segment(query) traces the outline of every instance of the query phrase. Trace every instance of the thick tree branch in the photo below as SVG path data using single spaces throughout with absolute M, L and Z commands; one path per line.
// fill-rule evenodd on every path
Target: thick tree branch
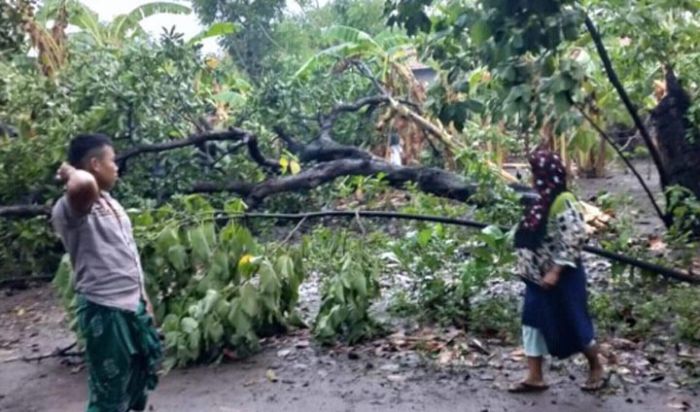
M 477 190 L 476 184 L 466 181 L 463 177 L 441 169 L 422 167 L 406 167 L 394 165 L 378 159 L 339 159 L 318 164 L 296 175 L 276 177 L 251 186 L 240 183 L 222 184 L 202 183 L 195 185 L 191 192 L 200 193 L 211 193 L 219 191 L 230 191 L 242 195 L 249 206 L 253 207 L 260 204 L 265 198 L 280 193 L 308 190 L 332 181 L 341 176 L 373 176 L 381 173 L 392 186 L 399 188 L 404 188 L 405 184 L 411 182 L 416 183 L 419 190 L 439 196 L 461 201 L 467 201 Z M 513 189 L 521 193 L 526 201 L 534 199 L 535 195 L 524 185 L 512 185 Z
M 0 217 L 9 218 L 30 218 L 38 216 L 49 216 L 51 212 L 51 207 L 42 205 L 12 205 L 8 206 L 0 206 Z
M 321 162 L 347 158 L 352 158 L 367 159 L 376 158 L 372 154 L 359 148 L 352 146 L 339 144 L 329 137 L 325 138 L 318 138 L 313 140 L 307 144 L 300 143 L 288 134 L 279 126 L 275 126 L 274 130 L 286 145 L 288 150 L 298 157 L 300 162 L 305 163 L 314 161 Z
M 213 141 L 240 141 L 247 145 L 251 158 L 261 166 L 273 172 L 280 172 L 279 162 L 265 157 L 260 150 L 256 136 L 242 129 L 236 128 L 230 128 L 226 131 L 207 133 L 195 135 L 185 139 L 177 140 L 154 144 L 146 145 L 141 145 L 125 150 L 117 156 L 116 161 L 119 165 L 124 165 L 127 160 L 138 155 L 146 153 L 155 153 L 167 151 L 185 147 L 199 145 Z
M 356 112 L 365 107 L 371 107 L 386 104 L 391 104 L 391 98 L 386 95 L 378 95 L 362 98 L 352 103 L 344 103 L 335 105 L 331 110 L 329 114 L 319 116 L 321 129 L 320 138 L 323 139 L 330 139 L 333 126 L 339 116 L 344 113 Z
M 170 141 L 156 144 L 140 145 L 126 150 L 120 153 L 116 158 L 117 163 L 125 162 L 132 157 L 146 153 L 154 153 L 172 150 L 179 148 L 196 145 L 211 141 L 220 141 L 241 140 L 245 137 L 245 132 L 241 130 L 235 129 L 228 131 L 195 135 L 185 139 Z
M 587 13 L 583 13 L 585 18 L 585 25 L 592 38 L 609 80 L 615 88 L 639 131 L 648 149 L 658 171 L 662 187 L 666 188 L 669 182 L 668 175 L 661 158 L 651 136 L 646 128 L 635 107 L 615 71 L 601 37 L 593 21 Z

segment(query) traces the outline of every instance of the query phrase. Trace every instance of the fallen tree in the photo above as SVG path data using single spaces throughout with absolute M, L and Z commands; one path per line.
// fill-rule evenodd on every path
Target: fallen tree
M 441 197 L 462 201 L 469 201 L 470 197 L 478 191 L 476 185 L 453 173 L 441 169 L 425 167 L 407 167 L 394 165 L 376 158 L 351 158 L 334 160 L 317 164 L 299 174 L 268 179 L 256 184 L 251 184 L 247 182 L 234 182 L 221 184 L 204 182 L 195 185 L 192 189 L 192 193 L 204 193 L 229 192 L 235 193 L 245 198 L 246 203 L 253 209 L 257 206 L 266 198 L 272 195 L 284 192 L 292 192 L 312 189 L 343 176 L 375 176 L 382 173 L 388 182 L 394 187 L 401 188 L 408 182 L 416 183 L 419 190 Z M 511 187 L 522 194 L 523 199 L 530 200 L 537 196 L 524 185 L 512 185 Z
M 395 108 L 401 103 L 401 115 L 414 111 L 385 92 L 381 95 L 362 98 L 354 102 L 337 104 L 327 113 L 318 115 L 320 134 L 307 143 L 299 142 L 278 126 L 274 129 L 286 148 L 308 167 L 296 175 L 279 176 L 282 170 L 279 162 L 263 155 L 256 136 L 249 131 L 232 127 L 227 130 L 193 135 L 187 138 L 154 144 L 141 145 L 123 150 L 117 157 L 116 161 L 125 173 L 127 161 L 139 155 L 164 152 L 189 147 L 200 147 L 211 142 L 234 142 L 239 146 L 246 145 L 251 160 L 267 172 L 267 178 L 260 182 L 230 182 L 216 183 L 203 181 L 190 188 L 189 193 L 205 193 L 228 192 L 244 197 L 250 208 L 258 207 L 266 197 L 281 193 L 312 189 L 343 176 L 375 176 L 382 173 L 393 187 L 402 188 L 408 183 L 415 183 L 419 190 L 441 197 L 467 202 L 476 192 L 479 185 L 462 176 L 446 170 L 428 167 L 393 165 L 363 149 L 338 143 L 332 137 L 333 125 L 340 115 L 358 111 L 369 106 L 389 105 Z M 48 206 L 39 205 L 0 206 L 0 217 L 26 218 L 50 213 Z M 528 186 L 513 182 L 515 178 L 509 179 L 511 188 L 520 194 L 524 202 L 532 201 L 536 196 Z M 422 127 L 428 122 L 417 114 Z

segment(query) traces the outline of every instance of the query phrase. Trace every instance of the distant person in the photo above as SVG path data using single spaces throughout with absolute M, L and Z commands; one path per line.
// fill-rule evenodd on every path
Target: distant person
M 581 261 L 581 251 L 586 239 L 585 222 L 576 199 L 567 189 L 565 169 L 559 157 L 548 151 L 536 151 L 529 159 L 532 175 L 533 185 L 539 196 L 538 200 L 527 208 L 515 234 L 515 245 L 518 257 L 518 274 L 524 279 L 526 286 L 522 317 L 522 338 L 529 371 L 527 377 L 509 388 L 511 392 L 536 392 L 548 389 L 543 373 L 543 357 L 548 354 L 561 359 L 580 352 L 585 355 L 589 364 L 589 376 L 582 389 L 586 391 L 596 391 L 605 385 L 605 372 L 600 360 L 598 347 L 595 340 L 593 324 L 587 307 L 586 273 Z
M 158 379 L 156 371 L 162 352 L 158 334 L 154 327 L 153 310 L 145 290 L 144 277 L 129 218 L 120 204 L 108 194 L 119 178 L 112 141 L 107 136 L 96 134 L 84 134 L 76 137 L 70 142 L 68 161 L 59 168 L 57 176 L 66 186 L 65 194 L 57 201 L 52 211 L 52 223 L 70 257 L 74 272 L 74 284 L 78 300 L 77 316 L 81 335 L 85 342 L 89 395 L 87 412 L 124 412 L 132 410 L 141 411 L 147 407 L 147 390 L 155 389 Z

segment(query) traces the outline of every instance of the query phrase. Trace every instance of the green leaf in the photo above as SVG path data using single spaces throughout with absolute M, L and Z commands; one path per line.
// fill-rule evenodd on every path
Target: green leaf
M 478 113 L 480 114 L 484 112 L 485 108 L 484 104 L 478 100 L 474 99 L 468 99 L 465 103 L 468 109 L 473 112 Z
M 276 293 L 280 290 L 281 284 L 279 279 L 272 266 L 269 261 L 265 260 L 261 263 L 259 271 L 260 281 L 260 287 L 263 292 L 267 294 L 272 294 Z
M 233 327 L 237 336 L 244 336 L 252 330 L 252 326 L 248 317 L 240 306 L 240 302 L 234 299 L 232 302 L 231 309 L 229 313 L 228 320 Z
M 212 320 L 206 327 L 205 332 L 211 342 L 217 343 L 221 342 L 224 334 L 224 330 L 223 326 L 220 322 L 216 320 Z
M 190 14 L 192 10 L 187 7 L 179 4 L 166 2 L 152 2 L 137 7 L 125 15 L 120 15 L 114 18 L 110 24 L 108 29 L 110 38 L 115 39 L 121 39 L 125 38 L 126 34 L 131 31 L 143 34 L 143 30 L 140 25 L 141 21 L 153 15 L 162 13 L 179 14 Z
M 197 359 L 200 351 L 201 343 L 202 336 L 200 331 L 197 329 L 191 332 L 188 336 L 188 340 L 189 344 L 188 347 L 190 350 L 190 358 L 193 360 Z
M 565 92 L 559 92 L 554 95 L 554 100 L 556 112 L 560 114 L 566 113 L 571 107 L 569 100 Z
M 504 234 L 502 230 L 497 226 L 493 225 L 490 225 L 483 229 L 482 228 L 482 233 L 488 236 L 496 239 L 500 239 L 504 237 Z
M 418 244 L 422 247 L 426 247 L 429 243 L 433 236 L 433 234 L 432 229 L 427 228 L 420 231 L 417 238 Z
M 194 255 L 202 261 L 207 261 L 210 257 L 212 252 L 209 244 L 207 240 L 207 234 L 205 234 L 205 229 L 201 226 L 191 229 L 188 233 L 189 240 L 194 252 Z
M 224 205 L 224 211 L 228 214 L 236 215 L 245 212 L 247 208 L 247 206 L 243 200 L 235 198 L 227 201 Z
M 255 317 L 258 313 L 258 302 L 259 296 L 258 292 L 250 283 L 246 283 L 246 284 L 242 286 L 239 292 L 241 309 L 250 317 Z
M 180 241 L 177 229 L 171 226 L 172 227 L 167 227 L 160 232 L 156 240 L 156 246 L 158 251 L 162 254 L 166 252 L 172 247 L 180 244 Z
M 241 106 L 245 104 L 247 100 L 245 96 L 239 92 L 230 90 L 226 90 L 219 93 L 213 96 L 213 98 L 215 101 L 229 104 L 232 107 L 237 107 Z
M 295 277 L 294 263 L 291 257 L 287 255 L 282 255 L 277 258 L 275 263 L 275 267 L 274 269 L 278 274 L 281 277 L 289 279 L 294 279 Z
M 203 223 L 202 226 L 203 233 L 209 247 L 213 249 L 217 243 L 217 237 L 215 228 L 214 223 Z
M 206 293 L 206 295 L 203 301 L 203 313 L 210 313 L 215 306 L 218 302 L 220 298 L 219 291 L 210 289 Z
M 212 259 L 210 273 L 216 274 L 217 278 L 227 283 L 230 279 L 230 274 L 229 258 L 228 254 L 224 251 L 219 250 L 214 254 Z
M 472 41 L 474 45 L 478 47 L 482 45 L 490 38 L 491 34 L 488 24 L 485 20 L 478 20 L 470 29 L 470 36 Z
M 164 319 L 162 323 L 162 327 L 163 331 L 167 332 L 171 332 L 178 331 L 179 329 L 179 325 L 180 323 L 178 318 L 175 314 L 169 313 Z
M 361 30 L 352 27 L 340 25 L 336 25 L 331 27 L 327 30 L 327 34 L 330 38 L 342 41 L 355 43 L 366 42 L 376 47 L 380 48 L 379 44 L 373 39 L 371 35 Z
M 356 290 L 359 297 L 364 299 L 368 295 L 367 290 L 367 283 L 365 278 L 362 273 L 355 273 L 352 278 L 353 288 Z
M 217 305 L 214 311 L 215 314 L 221 318 L 225 318 L 228 314 L 230 311 L 231 304 L 227 301 L 224 299 L 220 299 L 217 303 Z
M 167 253 L 167 257 L 168 261 L 176 270 L 181 271 L 185 270 L 187 266 L 187 253 L 185 248 L 181 245 L 174 245 L 168 249 Z
M 205 39 L 214 37 L 223 36 L 236 33 L 238 31 L 238 27 L 234 23 L 230 22 L 219 22 L 210 26 L 208 29 L 201 32 L 196 35 L 189 40 L 187 44 L 195 44 L 200 42 Z
M 198 325 L 197 321 L 194 319 L 190 317 L 185 317 L 180 321 L 182 331 L 187 334 L 191 334 L 192 333 L 197 329 Z

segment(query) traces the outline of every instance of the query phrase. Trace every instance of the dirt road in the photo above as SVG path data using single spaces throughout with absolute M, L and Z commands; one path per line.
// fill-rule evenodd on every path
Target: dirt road
M 349 353 L 346 348 L 331 350 L 315 347 L 303 332 L 267 344 L 262 353 L 249 359 L 213 366 L 174 371 L 164 377 L 151 398 L 151 411 L 174 411 L 266 412 L 349 411 L 476 411 L 608 411 L 623 412 L 666 411 L 691 410 L 699 404 L 692 394 L 676 391 L 660 383 L 625 385 L 623 381 L 613 382 L 608 392 L 598 395 L 583 394 L 578 388 L 585 371 L 575 362 L 559 364 L 549 373 L 552 390 L 540 395 L 509 395 L 502 390 L 509 382 L 523 374 L 520 363 L 489 364 L 471 368 L 440 368 L 413 353 L 376 356 L 373 345 Z M 0 410 L 8 412 L 83 411 L 86 398 L 86 375 L 82 370 L 77 373 L 54 357 L 39 363 L 5 362 L 8 358 L 49 352 L 71 341 L 71 336 L 62 324 L 61 311 L 49 287 L 45 286 L 16 293 L 0 301 Z

